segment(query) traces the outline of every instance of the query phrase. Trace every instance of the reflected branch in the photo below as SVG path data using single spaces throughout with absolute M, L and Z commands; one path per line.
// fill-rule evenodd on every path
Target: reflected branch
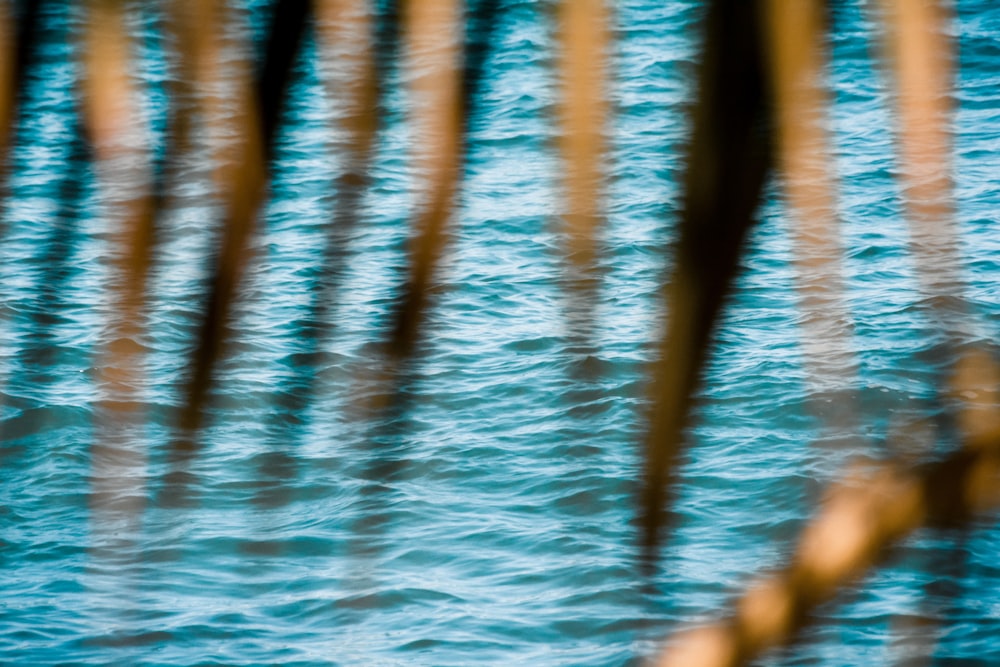
M 681 632 L 657 663 L 658 667 L 734 667 L 748 664 L 768 650 L 791 643 L 811 620 L 813 611 L 889 556 L 889 550 L 921 526 L 950 527 L 966 526 L 976 516 L 1000 504 L 1000 425 L 997 421 L 988 439 L 972 439 L 962 448 L 938 462 L 915 469 L 889 461 L 861 466 L 829 489 L 822 511 L 810 522 L 801 535 L 797 551 L 787 566 L 775 574 L 764 576 L 749 585 L 745 594 L 733 604 L 737 614 L 719 623 Z

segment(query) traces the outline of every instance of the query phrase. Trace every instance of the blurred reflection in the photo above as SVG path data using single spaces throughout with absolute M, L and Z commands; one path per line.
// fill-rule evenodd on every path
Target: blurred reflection
M 108 316 L 104 345 L 98 360 L 96 382 L 103 395 L 97 408 L 97 441 L 91 451 L 91 519 L 97 559 L 115 556 L 114 542 L 123 542 L 127 551 L 139 532 L 146 496 L 145 481 L 147 474 L 143 427 L 146 419 L 144 397 L 145 318 L 146 284 L 152 259 L 155 216 L 151 166 L 136 108 L 130 65 L 133 59 L 123 3 L 109 0 L 93 0 L 88 6 L 86 30 L 79 45 L 83 71 L 83 117 L 94 154 L 99 178 L 112 212 L 113 228 L 110 244 L 112 309 Z M 109 539 L 111 535 L 121 536 L 120 540 Z
M 822 85 L 825 63 L 823 46 L 825 5 L 817 0 L 772 0 L 765 5 L 774 102 L 778 161 L 795 238 L 794 256 L 798 271 L 801 319 L 801 339 L 812 391 L 826 401 L 814 400 L 813 407 L 830 433 L 842 436 L 859 432 L 858 407 L 850 393 L 856 385 L 856 364 L 851 346 L 853 331 L 845 304 L 834 184 L 830 174 L 832 156 L 825 128 L 828 101 Z
M 7 180 L 9 165 L 9 148 L 14 143 L 19 122 L 19 116 L 26 89 L 27 73 L 34 63 L 40 40 L 40 16 L 46 8 L 46 0 L 32 0 L 18 3 L 7 2 L 0 5 L 0 196 L 7 196 Z
M 298 350 L 290 361 L 291 377 L 275 392 L 276 409 L 272 411 L 274 459 L 282 462 L 280 466 L 262 465 L 257 474 L 263 485 L 261 499 L 266 506 L 288 502 L 288 488 L 297 476 L 295 458 L 290 453 L 299 443 L 309 422 L 308 410 L 321 390 L 322 370 L 330 365 L 326 351 L 334 325 L 332 317 L 350 255 L 350 246 L 362 214 L 363 199 L 367 192 L 375 136 L 380 124 L 380 98 L 385 95 L 385 71 L 377 68 L 378 59 L 391 62 L 398 47 L 396 35 L 377 30 L 377 26 L 392 20 L 376 15 L 367 0 L 330 0 L 316 5 L 318 52 L 327 66 L 322 69 L 330 97 L 337 100 L 339 125 L 344 131 L 342 140 L 334 145 L 343 162 L 336 182 L 332 216 L 325 228 L 322 264 L 314 280 L 307 285 L 310 298 L 308 313 L 297 323 Z M 380 35 L 393 42 L 383 44 L 375 40 Z
M 5 389 L 3 444 L 44 431 L 65 346 L 58 333 L 78 304 L 70 303 L 92 175 L 110 226 L 99 238 L 108 280 L 101 284 L 103 328 L 92 343 L 96 425 L 83 492 L 89 511 L 92 572 L 138 571 L 146 511 L 197 508 L 197 465 L 220 369 L 236 337 L 231 328 L 253 264 L 254 235 L 267 198 L 284 110 L 306 56 L 316 56 L 338 118 L 330 131 L 342 170 L 328 178 L 335 193 L 300 320 L 291 323 L 295 345 L 284 380 L 264 390 L 269 399 L 265 446 L 250 455 L 248 493 L 265 539 L 233 548 L 241 554 L 274 555 L 284 549 L 276 511 L 295 502 L 308 457 L 299 456 L 331 362 L 330 345 L 370 186 L 375 151 L 388 123 L 391 89 L 400 81 L 416 184 L 400 283 L 387 310 L 386 332 L 361 351 L 344 421 L 363 434 L 341 473 L 360 489 L 341 519 L 363 578 L 372 575 L 400 517 L 400 488 L 412 471 L 413 408 L 442 272 L 460 209 L 475 118 L 487 94 L 486 61 L 502 41 L 505 12 L 522 3 L 448 0 L 278 0 L 266 9 L 258 55 L 239 9 L 221 1 L 180 0 L 162 5 L 168 105 L 164 148 L 158 148 L 141 106 L 146 97 L 134 24 L 137 6 L 124 0 L 89 0 L 69 21 L 78 68 L 70 139 L 59 150 L 59 188 L 37 198 L 55 199 L 55 214 L 37 221 L 38 247 L 29 254 L 30 290 L 14 307 L 13 375 Z M 928 587 L 905 661 L 915 665 L 931 653 L 966 582 L 963 537 L 975 515 L 1000 505 L 1000 364 L 978 338 L 963 283 L 950 176 L 951 51 L 945 10 L 935 3 L 884 0 L 885 54 L 895 96 L 902 198 L 911 227 L 911 252 L 934 326 L 944 342 L 940 390 L 923 417 L 895 428 L 884 459 L 856 461 L 830 485 L 783 566 L 755 578 L 717 623 L 681 633 L 661 659 L 661 665 L 738 665 L 795 641 L 816 610 L 884 561 L 891 549 L 925 526 L 956 536 L 925 569 L 938 581 Z M 830 140 L 824 127 L 831 103 L 823 90 L 826 6 L 818 0 L 716 1 L 708 3 L 670 279 L 662 290 L 666 322 L 650 375 L 639 518 L 644 564 L 653 566 L 673 527 L 670 518 L 691 415 L 713 339 L 772 168 L 777 167 L 792 222 L 800 298 L 800 331 L 812 393 L 834 407 L 821 414 L 829 431 L 860 437 L 866 415 L 849 394 L 857 383 L 852 324 L 844 296 Z M 595 417 L 610 404 L 599 372 L 606 363 L 594 338 L 600 281 L 614 48 L 609 7 L 599 0 L 567 0 L 553 9 L 553 92 L 563 229 L 568 380 L 563 397 L 572 416 Z M 199 314 L 165 451 L 150 451 L 147 357 L 152 345 L 148 322 L 159 228 L 173 197 L 189 183 L 181 162 L 207 145 L 209 190 L 202 214 L 218 204 L 221 231 L 208 259 L 207 296 Z M 0 3 L 0 194 L 8 195 L 7 171 L 48 2 Z M 165 471 L 155 498 L 146 483 L 161 464 Z M 194 512 L 168 512 L 180 528 Z M 176 543 L 182 529 L 155 538 Z M 306 51 L 313 24 L 318 48 Z
M 745 236 L 752 224 L 771 162 L 770 113 L 766 102 L 764 44 L 756 3 L 716 2 L 710 4 L 704 19 L 704 43 L 696 104 L 691 112 L 693 127 L 688 149 L 674 267 L 665 291 L 667 322 L 656 361 L 651 371 L 651 409 L 645 442 L 644 484 L 640 504 L 643 548 L 646 562 L 655 560 L 663 529 L 668 523 L 669 504 L 683 448 L 684 433 L 713 332 L 742 253 Z
M 32 260 L 32 271 L 38 276 L 33 282 L 33 294 L 25 295 L 24 322 L 19 323 L 24 329 L 5 393 L 5 405 L 15 412 L 0 425 L 0 438 L 5 443 L 41 432 L 46 425 L 48 407 L 52 404 L 51 391 L 57 377 L 55 373 L 65 348 L 58 338 L 58 329 L 67 323 L 68 304 L 63 300 L 78 271 L 75 256 L 82 238 L 81 214 L 90 183 L 90 148 L 84 137 L 82 125 L 77 124 L 65 156 L 65 170 L 61 175 L 56 193 L 56 212 L 44 222 L 47 227 L 38 255 Z
M 236 103 L 231 121 L 234 134 L 239 139 L 233 148 L 231 163 L 223 163 L 218 175 L 224 210 L 222 236 L 213 264 L 205 310 L 189 365 L 190 375 L 185 391 L 184 403 L 178 418 L 178 434 L 171 447 L 170 456 L 174 468 L 168 477 L 164 501 L 172 504 L 183 501 L 190 492 L 186 462 L 199 450 L 198 441 L 217 364 L 224 353 L 230 335 L 228 322 L 250 257 L 250 239 L 255 227 L 258 211 L 266 198 L 268 172 L 281 111 L 293 74 L 293 68 L 311 13 L 311 3 L 306 0 L 283 0 L 274 7 L 268 32 L 263 62 L 257 72 L 255 85 L 251 86 L 249 72 L 243 70 L 235 79 Z
M 558 58 L 556 66 L 560 80 L 560 106 L 558 112 L 561 129 L 558 139 L 563 167 L 564 212 L 562 216 L 566 261 L 567 328 L 574 343 L 589 346 L 593 333 L 593 320 L 599 281 L 597 267 L 604 198 L 605 142 L 608 91 L 607 87 L 609 47 L 606 10 L 601 0 L 566 0 L 560 4 L 558 18 Z
M 829 490 L 819 512 L 805 527 L 794 555 L 777 574 L 759 578 L 733 605 L 734 613 L 717 624 L 680 633 L 660 659 L 659 665 L 746 665 L 771 648 L 793 642 L 801 628 L 812 620 L 812 611 L 886 557 L 889 548 L 923 525 L 953 528 L 966 525 L 975 512 L 996 504 L 999 478 L 997 460 L 1000 451 L 1000 373 L 991 354 L 974 348 L 954 348 L 970 339 L 969 314 L 964 307 L 948 175 L 949 137 L 947 112 L 949 61 L 942 10 L 933 2 L 886 1 L 887 51 L 896 83 L 904 202 L 911 222 L 912 250 L 935 324 L 957 356 L 949 362 L 957 365 L 945 397 L 958 425 L 956 446 L 940 460 L 913 465 L 919 459 L 905 442 L 889 448 L 900 455 L 897 460 L 858 462 Z M 779 156 L 789 207 L 796 216 L 799 237 L 796 252 L 802 283 L 806 348 L 814 375 L 846 388 L 851 380 L 848 347 L 850 331 L 842 306 L 832 191 L 826 171 L 831 158 L 818 119 L 826 106 L 819 92 L 820 70 L 815 56 L 821 11 L 819 3 L 773 1 L 767 4 Z M 919 623 L 909 632 L 920 633 L 920 640 L 901 640 L 898 657 L 906 664 L 921 664 L 933 653 L 935 626 L 945 622 L 957 593 L 949 589 L 965 577 L 963 559 L 953 557 L 930 564 L 936 582 L 930 585 Z M 962 550 L 956 543 L 947 551 Z
M 947 11 L 939 2 L 910 2 L 906 0 L 883 0 L 886 52 L 895 93 L 898 116 L 898 145 L 900 156 L 903 199 L 910 225 L 912 250 L 935 324 L 952 344 L 967 339 L 968 314 L 965 302 L 955 226 L 951 181 L 951 146 L 950 127 L 952 48 L 946 32 Z

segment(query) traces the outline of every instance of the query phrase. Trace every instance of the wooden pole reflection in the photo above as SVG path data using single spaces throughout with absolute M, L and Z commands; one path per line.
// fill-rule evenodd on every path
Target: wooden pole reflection
M 939 462 L 918 468 L 892 461 L 860 463 L 829 489 L 823 507 L 802 532 L 793 558 L 775 574 L 761 576 L 731 605 L 736 612 L 724 621 L 678 633 L 656 664 L 661 667 L 734 667 L 750 663 L 766 651 L 793 642 L 801 629 L 812 621 L 813 610 L 856 581 L 885 558 L 889 549 L 922 526 L 966 526 L 976 515 L 1000 505 L 1000 417 L 995 405 L 988 423 L 988 437 L 978 436 L 965 441 L 965 446 Z
M 107 201 L 111 204 L 111 305 L 97 369 L 102 396 L 97 411 L 98 420 L 97 441 L 91 452 L 91 506 L 95 537 L 99 540 L 114 530 L 135 539 L 145 504 L 146 453 L 143 430 L 146 414 L 144 402 L 145 310 L 147 279 L 152 258 L 154 210 L 151 163 L 142 126 L 136 108 L 136 94 L 131 77 L 132 56 L 124 3 L 108 0 L 94 0 L 88 4 L 87 29 L 81 44 L 84 70 L 83 113 Z
M 853 331 L 843 298 L 844 289 L 834 183 L 830 173 L 833 159 L 824 125 L 828 101 L 822 86 L 825 65 L 823 47 L 825 5 L 817 0 L 772 0 L 765 5 L 776 122 L 777 156 L 795 243 L 794 252 L 800 298 L 802 342 L 813 391 L 826 398 L 826 406 L 814 401 L 814 408 L 831 431 L 845 433 L 857 431 L 857 407 L 846 393 L 856 381 L 855 361 L 851 346 Z
M 557 68 L 561 94 L 558 115 L 561 126 L 558 142 L 563 166 L 564 211 L 563 216 L 568 279 L 567 284 L 571 331 L 590 332 L 596 297 L 600 230 L 603 213 L 603 174 L 606 151 L 605 128 L 608 104 L 607 65 L 609 45 L 606 11 L 602 0 L 564 0 L 559 6 Z
M 308 0 L 285 0 L 277 5 L 272 18 L 265 57 L 254 88 L 248 66 L 236 73 L 235 86 L 236 99 L 230 118 L 239 139 L 217 172 L 225 213 L 221 240 L 210 280 L 209 293 L 195 349 L 190 362 L 190 376 L 185 391 L 184 405 L 178 418 L 178 436 L 172 445 L 171 456 L 178 464 L 196 452 L 199 433 L 204 423 L 206 406 L 217 363 L 224 353 L 229 336 L 229 320 L 250 255 L 250 239 L 255 226 L 257 213 L 266 196 L 269 165 L 275 133 L 290 79 L 292 69 L 311 10 Z
M 409 264 L 406 282 L 396 311 L 388 351 L 391 366 L 411 357 L 428 310 L 429 292 L 435 278 L 448 233 L 447 225 L 454 207 L 460 175 L 464 110 L 461 104 L 461 6 L 457 0 L 414 0 L 404 4 L 403 16 L 406 45 L 412 123 L 415 140 L 412 158 L 419 185 L 417 196 L 418 213 L 414 221 L 408 250 Z
M 964 292 L 952 194 L 950 117 L 951 106 L 952 46 L 946 32 L 948 13 L 937 0 L 882 0 L 881 5 L 884 11 L 886 54 L 894 86 L 898 121 L 898 143 L 903 201 L 911 232 L 911 249 L 919 268 L 918 275 L 936 325 L 952 344 L 967 338 L 969 321 Z
M 668 519 L 673 486 L 684 447 L 684 434 L 714 330 L 742 254 L 744 238 L 753 223 L 771 161 L 770 113 L 766 100 L 762 28 L 757 3 L 718 1 L 710 5 L 703 23 L 706 37 L 699 78 L 698 98 L 692 110 L 693 129 L 687 153 L 675 264 L 665 292 L 667 320 L 657 359 L 651 369 L 650 414 L 644 446 L 645 466 L 640 508 L 644 557 L 647 564 L 654 561 Z

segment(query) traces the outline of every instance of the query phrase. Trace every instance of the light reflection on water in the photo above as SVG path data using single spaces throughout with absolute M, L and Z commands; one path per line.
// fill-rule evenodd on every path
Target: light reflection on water
M 84 170 L 75 207 L 60 213 L 73 128 L 69 99 L 75 72 L 62 14 L 55 14 L 14 162 L 0 248 L 2 430 L 0 511 L 0 663 L 146 663 L 493 664 L 620 665 L 647 654 L 675 623 L 711 616 L 748 575 L 778 563 L 836 463 L 807 445 L 817 437 L 802 366 L 786 224 L 772 195 L 719 337 L 682 482 L 679 524 L 652 591 L 644 590 L 634 559 L 634 497 L 645 366 L 660 322 L 656 311 L 676 196 L 694 45 L 695 4 L 630 1 L 619 6 L 607 251 L 593 350 L 570 349 L 560 284 L 551 113 L 555 101 L 543 9 L 520 3 L 490 65 L 489 89 L 471 138 L 471 162 L 457 229 L 404 422 L 395 424 L 360 423 L 358 407 L 399 273 L 411 199 L 402 98 L 377 150 L 373 187 L 335 306 L 327 366 L 318 370 L 319 398 L 302 420 L 276 410 L 276 392 L 296 381 L 297 327 L 320 254 L 320 227 L 328 222 L 338 155 L 326 144 L 332 115 L 313 66 L 294 92 L 291 124 L 280 139 L 278 168 L 236 321 L 238 339 L 221 371 L 204 447 L 185 473 L 193 493 L 174 507 L 164 495 L 165 454 L 213 230 L 213 207 L 203 199 L 204 163 L 186 164 L 191 180 L 171 205 L 154 281 L 148 363 L 148 421 L 123 441 L 117 468 L 134 474 L 132 512 L 112 507 L 95 523 L 90 475 L 94 465 L 95 361 L 107 310 L 107 216 L 94 175 Z M 863 18 L 846 11 L 833 47 L 834 131 L 841 177 L 848 294 L 862 370 L 858 394 L 868 417 L 861 444 L 877 447 L 890 431 L 922 417 L 938 382 L 895 191 L 886 93 L 871 64 Z M 992 182 L 997 125 L 994 35 L 1000 30 L 996 11 L 972 2 L 959 5 L 960 68 L 956 123 L 956 185 L 971 303 L 988 335 L 1000 312 L 994 285 L 1000 249 L 989 228 L 999 204 Z M 946 537 L 927 533 L 910 542 L 896 561 L 823 616 L 802 659 L 843 665 L 886 661 L 893 614 L 914 614 L 930 576 L 926 562 Z M 1000 533 L 986 520 L 960 544 L 967 561 L 940 657 L 995 662 L 1000 577 L 994 562 Z M 167 75 L 151 46 L 145 77 L 157 82 Z

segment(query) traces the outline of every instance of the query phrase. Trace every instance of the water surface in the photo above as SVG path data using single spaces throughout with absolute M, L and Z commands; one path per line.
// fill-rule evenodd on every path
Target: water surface
M 390 121 L 378 144 L 372 188 L 335 304 L 318 397 L 303 419 L 282 412 L 279 393 L 299 380 L 300 322 L 307 312 L 342 161 L 330 142 L 335 102 L 323 88 L 324 62 L 310 45 L 281 136 L 272 191 L 254 242 L 256 254 L 236 316 L 237 339 L 220 373 L 203 447 L 187 472 L 191 496 L 182 504 L 166 503 L 162 478 L 217 211 L 206 200 L 204 155 L 185 166 L 190 177 L 171 203 L 152 284 L 145 423 L 130 433 L 117 464 L 133 513 L 100 512 L 91 501 L 98 359 L 110 305 L 108 252 L 114 197 L 92 168 L 74 162 L 74 12 L 52 8 L 16 148 L 0 243 L 0 415 L 0 662 L 7 664 L 623 665 L 640 663 L 678 624 L 717 616 L 748 576 L 781 563 L 841 457 L 809 445 L 824 435 L 806 383 L 787 218 L 772 187 L 717 340 L 680 484 L 679 521 L 650 587 L 636 564 L 635 496 L 647 365 L 659 334 L 661 287 L 668 265 L 697 45 L 698 2 L 618 2 L 605 249 L 593 346 L 580 345 L 569 322 L 562 286 L 550 7 L 516 1 L 487 64 L 486 91 L 470 137 L 470 165 L 404 423 L 382 424 L 360 419 L 358 406 L 400 277 L 413 192 L 403 92 L 390 96 Z M 873 60 L 875 26 L 854 2 L 838 13 L 829 76 L 849 310 L 854 320 L 862 433 L 851 433 L 856 448 L 873 452 L 931 411 L 940 373 L 900 204 L 890 93 Z M 874 665 L 894 660 L 896 630 L 931 605 L 950 620 L 936 651 L 943 664 L 1000 664 L 1000 530 L 986 517 L 964 536 L 921 533 L 856 592 L 823 609 L 804 646 L 772 664 Z M 994 231 L 1000 206 L 999 11 L 987 0 L 956 4 L 955 190 L 974 338 L 992 339 L 1000 322 L 1000 239 Z M 152 126 L 162 128 L 164 64 L 156 15 L 135 18 L 143 40 L 138 75 L 150 86 L 146 106 Z

